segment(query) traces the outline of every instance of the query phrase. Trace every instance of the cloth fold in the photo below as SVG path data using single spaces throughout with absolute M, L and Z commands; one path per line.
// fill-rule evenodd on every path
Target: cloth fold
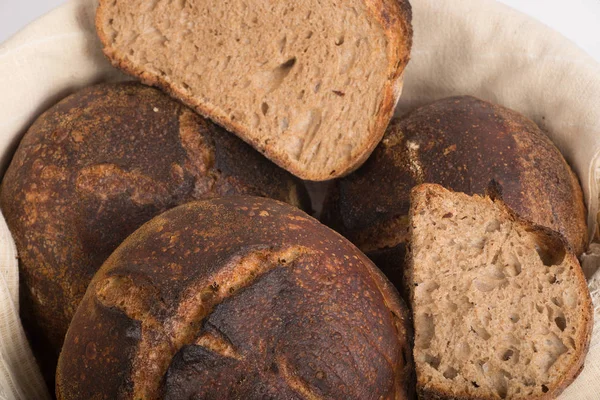
M 589 212 L 588 226 L 591 237 L 597 236 L 600 181 L 600 109 L 597 104 L 600 93 L 600 65 L 566 38 L 535 20 L 492 0 L 412 0 L 415 37 L 411 61 L 405 73 L 404 93 L 399 102 L 396 115 L 400 115 L 410 109 L 446 96 L 469 94 L 510 107 L 528 116 L 544 129 L 561 150 L 580 178 Z M 93 23 L 96 0 L 73 0 L 32 24 L 0 46 L 0 85 L 3 89 L 0 99 L 0 175 L 4 172 L 23 133 L 38 115 L 58 100 L 80 88 L 97 82 L 128 79 L 112 67 L 102 54 Z M 14 243 L 0 213 L 0 399 L 48 399 L 49 395 L 27 344 L 18 316 L 18 267 Z M 600 261 L 600 245 L 593 245 L 583 259 L 583 267 L 590 280 L 590 287 L 596 309 L 594 334 L 583 372 L 559 399 L 566 400 L 596 400 L 600 391 L 600 274 L 594 275 Z

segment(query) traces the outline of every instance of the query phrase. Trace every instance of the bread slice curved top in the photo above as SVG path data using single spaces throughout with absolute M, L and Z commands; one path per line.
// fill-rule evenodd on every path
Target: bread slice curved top
M 297 2 L 271 2 L 255 0 L 233 0 L 218 2 L 191 0 L 160 1 L 122 0 L 100 0 L 96 20 L 97 31 L 107 55 L 114 65 L 139 78 L 145 83 L 158 86 L 236 134 L 283 168 L 302 178 L 310 180 L 326 180 L 347 174 L 365 161 L 383 136 L 401 92 L 403 71 L 408 61 L 412 39 L 411 10 L 408 0 L 304 0 Z
M 582 369 L 591 336 L 593 314 L 590 295 L 577 259 L 561 235 L 526 221 L 517 216 L 500 200 L 451 192 L 438 185 L 424 184 L 413 189 L 411 197 L 410 243 L 405 281 L 411 302 L 415 331 L 414 353 L 417 378 L 417 392 L 425 399 L 555 399 L 575 378 Z

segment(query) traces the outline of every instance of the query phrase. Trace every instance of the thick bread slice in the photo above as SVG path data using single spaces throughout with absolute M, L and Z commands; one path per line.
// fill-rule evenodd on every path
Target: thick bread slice
M 405 279 L 412 309 L 415 329 L 414 353 L 417 377 L 417 391 L 422 399 L 553 399 L 570 384 L 582 369 L 591 334 L 592 312 L 590 295 L 577 259 L 561 236 L 551 230 L 534 225 L 518 217 L 500 200 L 451 192 L 438 185 L 419 185 L 412 191 L 410 217 L 410 242 Z
M 96 21 L 97 30 L 106 54 L 116 66 L 139 78 L 145 83 L 158 86 L 241 137 L 273 161 L 301 178 L 312 180 L 331 179 L 348 173 L 364 162 L 382 138 L 402 89 L 402 73 L 408 61 L 412 39 L 411 10 L 408 0 L 310 0 L 296 1 L 232 0 L 217 2 L 193 0 L 100 0 Z

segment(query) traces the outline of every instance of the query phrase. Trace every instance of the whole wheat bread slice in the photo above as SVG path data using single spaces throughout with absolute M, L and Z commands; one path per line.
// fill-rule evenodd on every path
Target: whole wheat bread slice
M 236 134 L 283 168 L 304 179 L 313 180 L 331 179 L 348 173 L 362 164 L 382 138 L 402 89 L 402 73 L 408 61 L 412 39 L 411 12 L 408 0 L 311 0 L 289 1 L 241 0 L 212 1 L 199 0 L 100 0 L 95 24 L 106 54 L 114 65 L 139 78 L 145 83 L 158 86 Z
M 591 299 L 578 261 L 561 236 L 551 230 L 534 225 L 518 217 L 499 200 L 451 192 L 437 185 L 424 184 L 412 190 L 410 217 L 410 247 L 407 259 L 406 283 L 413 314 L 415 333 L 414 353 L 417 378 L 417 391 L 422 399 L 554 399 L 581 371 L 591 335 L 592 321 Z

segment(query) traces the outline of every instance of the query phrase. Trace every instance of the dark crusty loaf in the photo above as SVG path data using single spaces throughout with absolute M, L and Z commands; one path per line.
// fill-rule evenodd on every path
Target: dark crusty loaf
M 239 139 L 212 124 L 157 90 L 133 83 L 100 85 L 82 90 L 60 102 L 41 116 L 25 135 L 4 178 L 0 200 L 3 212 L 16 242 L 20 258 L 22 310 L 21 314 L 38 356 L 49 357 L 49 372 L 53 376 L 56 359 L 69 323 L 94 273 L 125 237 L 154 216 L 177 205 L 196 199 L 234 194 L 247 194 L 272 197 L 305 207 L 307 199 L 302 183 L 267 160 Z
M 452 190 L 473 194 L 484 194 L 492 179 L 500 184 L 505 202 L 520 215 L 538 224 L 549 227 L 563 234 L 579 256 L 587 245 L 586 212 L 581 189 L 576 177 L 559 151 L 542 131 L 532 121 L 513 111 L 469 96 L 447 98 L 417 109 L 401 119 L 392 122 L 383 140 L 366 164 L 352 175 L 338 181 L 329 195 L 324 212 L 324 221 L 348 238 L 369 256 L 397 286 L 401 282 L 405 243 L 408 227 L 409 194 L 412 187 L 420 183 L 437 183 Z
M 415 330 L 414 353 L 417 377 L 417 391 L 421 399 L 451 400 L 524 399 L 555 399 L 581 371 L 590 341 L 593 321 L 592 304 L 586 281 L 576 257 L 560 234 L 519 218 L 500 200 L 451 192 L 438 185 L 424 184 L 413 189 L 411 197 L 409 246 L 405 282 L 409 295 Z
M 196 0 L 178 1 L 101 0 L 97 11 L 96 26 L 106 54 L 114 65 L 139 78 L 145 83 L 158 86 L 241 137 L 276 163 L 302 178 L 310 180 L 327 180 L 346 174 L 364 162 L 383 136 L 402 90 L 403 72 L 408 62 L 412 39 L 411 10 L 408 0 L 312 0 L 290 1 L 234 0 L 214 2 Z
M 411 365 L 408 313 L 396 290 L 367 258 L 345 239 L 299 210 L 281 202 L 253 197 L 226 197 L 187 204 L 166 212 L 146 224 L 133 234 L 112 254 L 93 279 L 67 333 L 57 372 L 57 395 L 59 400 L 86 399 L 407 399 Z

